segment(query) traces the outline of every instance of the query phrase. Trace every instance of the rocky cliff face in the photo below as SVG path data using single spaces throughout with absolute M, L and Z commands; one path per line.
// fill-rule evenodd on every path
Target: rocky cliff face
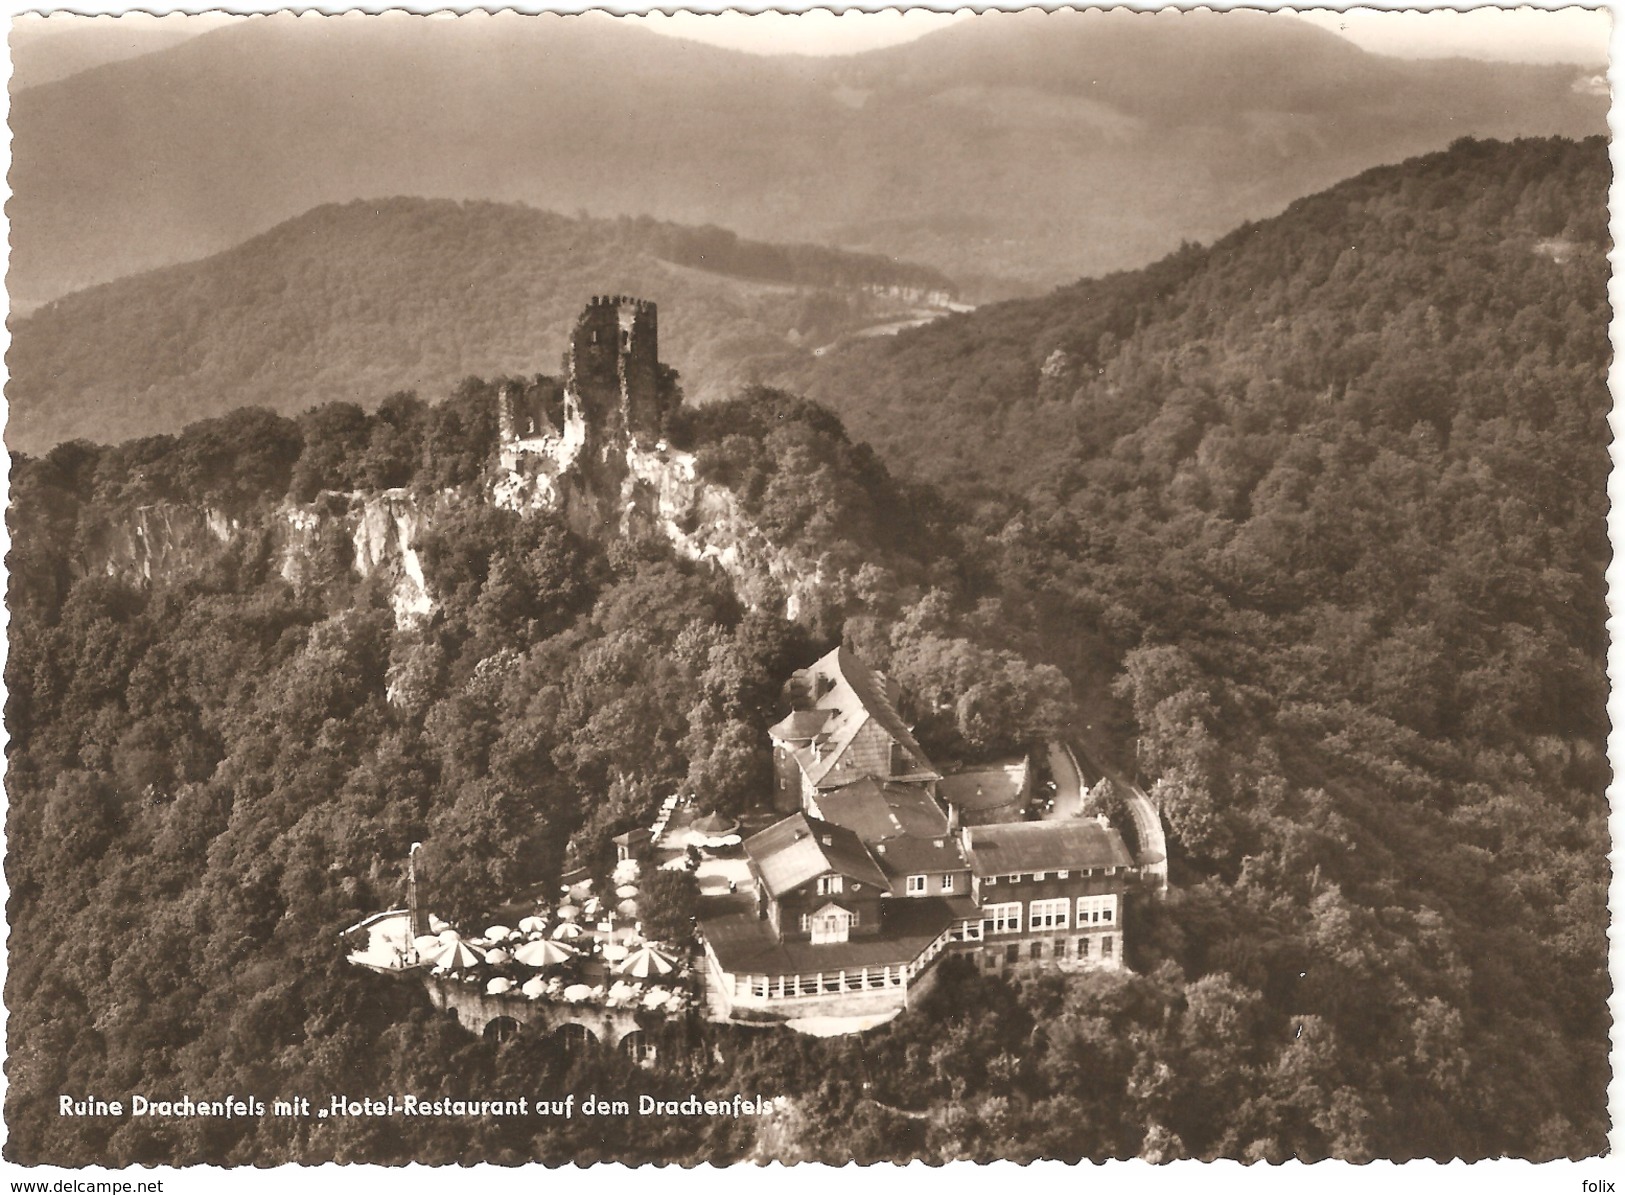
M 483 498 L 454 493 L 421 496 L 404 489 L 370 493 L 325 493 L 311 504 L 282 503 L 258 515 L 234 516 L 213 508 L 167 503 L 140 507 L 127 517 L 89 530 L 79 564 L 87 572 L 117 576 L 139 584 L 178 579 L 214 566 L 234 552 L 244 560 L 261 559 L 298 589 L 317 586 L 349 571 L 364 579 L 381 574 L 391 581 L 391 600 L 398 626 L 430 616 L 435 607 L 415 546 L 439 513 L 455 502 L 485 500 L 518 512 L 561 512 L 577 532 L 597 538 L 616 535 L 653 535 L 667 539 L 681 556 L 722 570 L 746 605 L 797 617 L 824 579 L 816 563 L 774 543 L 745 515 L 731 490 L 698 479 L 693 456 L 661 444 L 645 449 L 631 442 L 592 444 L 584 429 L 567 427 L 562 435 L 504 445 Z
M 314 586 L 349 569 L 366 578 L 382 573 L 392 580 L 392 604 L 400 626 L 427 616 L 435 608 L 414 546 L 439 509 L 454 501 L 485 501 L 519 512 L 556 512 L 581 536 L 605 542 L 616 536 L 654 535 L 666 538 L 682 556 L 722 569 L 745 604 L 797 617 L 822 579 L 816 563 L 774 543 L 745 515 L 731 490 L 699 480 L 692 455 L 672 449 L 658 438 L 665 419 L 681 398 L 674 379 L 658 362 L 658 322 L 655 304 L 625 296 L 598 296 L 589 303 L 573 331 L 558 418 L 544 411 L 518 412 L 519 397 L 505 388 L 498 403 L 499 448 L 482 495 L 443 493 L 424 500 L 403 489 L 377 493 L 323 494 L 311 505 L 284 502 L 260 518 L 241 520 L 216 510 L 170 505 L 141 507 L 128 519 L 92 532 L 83 567 L 146 582 L 208 566 L 229 551 L 259 551 L 294 586 Z
M 215 566 L 233 552 L 245 559 L 267 558 L 270 566 L 298 589 L 317 585 L 348 569 L 364 579 L 381 573 L 392 581 L 391 602 L 400 626 L 431 613 L 434 606 L 413 544 L 451 495 L 420 498 L 403 489 L 370 494 L 325 494 L 309 505 L 285 502 L 254 517 L 233 516 L 217 509 L 169 503 L 141 507 L 122 520 L 111 521 L 88 531 L 80 563 L 84 571 L 119 577 L 137 583 L 179 579 Z
M 594 537 L 652 535 L 667 539 L 685 559 L 708 563 L 724 572 L 747 607 L 775 610 L 795 619 L 822 578 L 816 563 L 774 543 L 745 515 L 731 490 L 699 480 L 693 455 L 659 443 L 647 448 L 628 438 L 597 440 L 572 409 L 560 434 L 504 444 L 490 493 L 493 503 L 522 513 L 541 510 L 562 512 L 576 532 Z

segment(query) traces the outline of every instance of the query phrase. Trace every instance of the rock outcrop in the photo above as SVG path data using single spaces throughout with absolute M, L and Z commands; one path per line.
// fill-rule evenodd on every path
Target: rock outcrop
M 436 606 L 415 548 L 440 512 L 459 502 L 484 501 L 521 513 L 546 512 L 560 514 L 578 534 L 604 542 L 615 536 L 658 536 L 687 559 L 709 564 L 726 574 L 745 605 L 798 617 L 823 579 L 818 564 L 771 540 L 747 516 L 733 491 L 698 478 L 694 455 L 669 447 L 660 430 L 677 399 L 675 382 L 655 359 L 656 313 L 652 303 L 618 297 L 595 299 L 580 319 L 572 343 L 567 382 L 557 412 L 516 411 L 514 397 L 504 391 L 499 417 L 500 441 L 482 490 L 421 495 L 408 489 L 348 493 L 326 492 L 307 505 L 285 501 L 256 516 L 234 516 L 217 509 L 172 503 L 138 507 L 128 518 L 89 530 L 80 562 L 82 568 L 146 584 L 214 566 L 232 552 L 263 561 L 298 589 L 322 585 L 350 571 L 362 578 L 386 576 L 398 626 L 429 616 Z

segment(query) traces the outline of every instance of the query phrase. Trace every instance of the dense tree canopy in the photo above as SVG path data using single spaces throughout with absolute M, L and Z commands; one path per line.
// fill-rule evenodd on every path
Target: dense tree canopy
M 1367 176 L 1158 266 L 921 331 L 841 364 L 861 426 L 887 392 L 920 434 L 880 445 L 955 493 L 900 482 L 824 408 L 769 390 L 691 416 L 673 432 L 748 514 L 820 562 L 820 588 L 800 624 L 743 605 L 719 574 L 677 559 L 664 542 L 582 538 L 554 515 L 501 512 L 480 500 L 493 443 L 491 384 L 472 380 L 436 407 L 397 395 L 371 416 L 328 405 L 293 421 L 254 410 L 111 449 L 75 444 L 14 463 L 8 685 L 8 1157 L 29 1162 L 665 1160 L 1104 1157 L 1373 1158 L 1594 1155 L 1606 1148 L 1608 1047 L 1605 603 L 1606 325 L 1602 146 L 1472 144 Z M 410 843 L 436 906 L 472 917 L 511 890 L 593 859 L 679 787 L 734 812 L 762 803 L 766 739 L 784 677 L 841 638 L 904 683 L 903 710 L 934 750 L 965 759 L 1073 736 L 1152 788 L 1170 830 L 1174 888 L 1165 902 L 1133 899 L 1125 925 L 1132 973 L 1002 980 L 945 964 L 937 989 L 883 1029 L 841 1040 L 696 1024 L 688 1050 L 651 1072 L 607 1054 L 569 1060 L 531 1039 L 477 1042 L 429 1010 L 420 991 L 345 967 L 336 934 L 364 914 L 396 903 Z M 218 546 L 202 565 L 144 583 L 83 568 L 93 536 L 160 503 L 193 503 L 245 518 L 258 506 L 384 483 L 449 493 L 418 545 L 436 613 L 398 625 L 382 587 L 332 559 L 288 580 L 250 535 Z M 592 1126 L 494 1118 L 462 1123 L 120 1121 L 56 1116 L 59 1092 L 532 1094 L 542 1089 L 613 1093 L 757 1090 L 790 1098 L 770 1123 L 634 1120 Z M 920 419 L 925 392 L 953 418 Z

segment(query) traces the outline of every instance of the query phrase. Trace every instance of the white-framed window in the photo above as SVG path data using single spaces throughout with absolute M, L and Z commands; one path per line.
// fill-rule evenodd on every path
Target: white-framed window
M 817 894 L 822 895 L 828 895 L 837 894 L 843 891 L 842 879 L 841 875 L 826 875 L 818 878 L 817 883 Z
M 1064 869 L 1056 871 L 1056 878 L 1062 880 L 1068 879 L 1071 871 Z
M 1106 896 L 1079 897 L 1077 901 L 1077 914 L 1076 925 L 1080 927 L 1098 924 L 1114 924 L 1116 920 L 1117 906 L 1117 895 L 1104 895 Z
M 802 913 L 800 916 L 800 927 L 803 932 L 809 932 L 811 928 L 812 918 L 811 913 Z
M 951 873 L 945 873 L 941 876 L 940 883 L 940 891 L 945 892 L 953 892 L 955 889 L 955 876 Z
M 1037 882 L 1045 880 L 1048 872 L 1042 871 L 1038 871 L 1031 874 L 1033 881 Z
M 999 877 L 995 875 L 990 875 L 980 880 L 980 883 L 990 886 L 997 885 Z
M 1065 928 L 1068 924 L 1069 899 L 1063 897 L 1053 899 L 1032 901 L 1029 910 L 1029 928 L 1033 930 L 1052 928 Z
M 1018 902 L 989 905 L 984 911 L 984 924 L 991 933 L 1020 933 L 1022 926 L 1022 904 Z
M 927 889 L 927 875 L 908 875 L 906 882 L 906 892 L 910 895 L 917 895 L 924 894 Z
M 823 944 L 847 941 L 850 929 L 856 919 L 850 912 L 837 906 L 827 906 L 812 915 L 810 930 L 812 944 Z

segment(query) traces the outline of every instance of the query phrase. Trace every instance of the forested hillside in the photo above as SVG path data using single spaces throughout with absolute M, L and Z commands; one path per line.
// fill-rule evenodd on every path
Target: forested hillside
M 11 603 L 7 1157 L 30 1162 L 518 1161 L 1106 1157 L 1590 1157 L 1608 1148 L 1606 634 L 1607 329 L 1604 146 L 1555 142 L 1473 144 L 1369 174 L 1158 266 L 949 321 L 838 361 L 814 385 L 924 485 L 898 481 L 825 410 L 770 391 L 684 415 L 671 432 L 775 534 L 817 545 L 834 578 L 804 626 L 755 611 L 654 543 L 579 539 L 546 515 L 504 515 L 478 500 L 492 440 L 487 386 L 432 408 L 394 398 L 333 451 L 331 410 L 293 421 L 256 411 L 110 450 L 72 444 L 15 464 Z M 904 714 L 965 755 L 1063 731 L 1143 772 L 1169 820 L 1174 887 L 1165 903 L 1134 900 L 1124 922 L 1131 974 L 1016 980 L 946 970 L 937 991 L 885 1027 L 842 1041 L 697 1025 L 693 1052 L 646 1072 L 609 1055 L 559 1056 L 534 1039 L 478 1042 L 430 1011 L 421 993 L 345 967 L 334 935 L 359 915 L 397 900 L 406 847 L 420 838 L 441 899 L 468 901 L 556 869 L 568 837 L 595 853 L 679 781 L 746 803 L 760 787 L 779 680 L 840 638 L 905 684 Z M 422 542 L 440 611 L 425 628 L 396 628 L 382 593 L 335 563 L 295 589 L 248 543 L 203 569 L 136 589 L 72 567 L 90 522 L 158 498 L 242 509 L 298 491 L 388 483 L 458 490 L 463 503 Z M 58 1117 L 56 1096 L 149 1090 L 273 1095 L 765 1092 L 790 1098 L 771 1123 L 697 1120 L 130 1120 Z
M 1177 856 L 1209 876 L 1178 894 L 1157 932 L 1188 975 L 1222 971 L 1256 1013 L 1272 1008 L 1362 1061 L 1318 1083 L 1364 1138 L 1452 1153 L 1601 1146 L 1607 1027 L 1606 639 L 1608 334 L 1605 144 L 1589 142 L 1460 143 L 1447 152 L 1370 172 L 1206 248 L 1191 247 L 1152 267 L 963 316 L 843 355 L 807 384 L 896 465 L 980 502 L 982 528 L 999 543 L 1006 585 L 1041 609 L 1045 638 L 1064 643 L 1089 627 L 1117 662 L 1118 723 L 1092 729 L 1098 748 L 1158 781 Z M 1279 1138 L 1231 1120 L 1233 1149 Z M 1269 1099 L 1241 1101 L 1270 1123 Z
M 628 292 L 661 304 L 661 354 L 692 378 L 693 400 L 730 394 L 767 368 L 930 298 L 949 298 L 954 284 L 931 268 L 808 245 L 782 245 L 744 240 L 723 229 L 687 227 L 648 220 L 571 218 L 514 205 L 396 199 L 321 207 L 214 258 L 122 280 L 69 296 L 11 324 L 8 444 L 35 452 L 79 436 L 103 442 L 179 429 L 188 422 L 256 403 L 289 415 L 324 401 L 358 401 L 368 405 L 399 389 L 439 397 L 468 375 L 518 374 L 555 366 L 583 295 Z

